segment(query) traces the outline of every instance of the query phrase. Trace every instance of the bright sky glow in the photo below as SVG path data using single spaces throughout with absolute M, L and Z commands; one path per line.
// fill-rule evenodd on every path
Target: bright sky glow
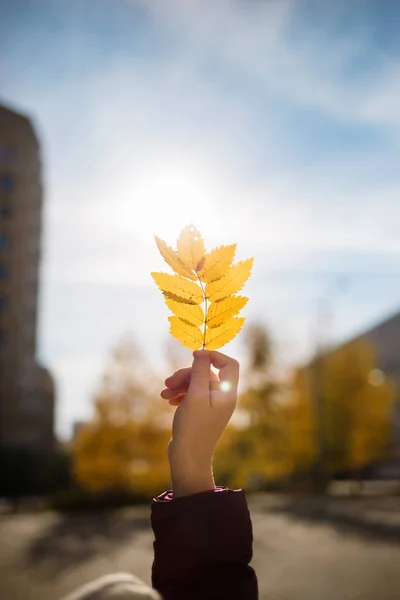
M 322 327 L 329 342 L 349 337 L 400 308 L 400 171 L 400 105 L 398 101 L 400 74 L 400 3 L 369 0 L 328 2 L 323 0 L 251 2 L 247 0 L 98 0 L 43 1 L 3 0 L 0 10 L 0 101 L 33 117 L 42 147 L 46 201 L 45 206 L 39 346 L 40 358 L 55 372 L 58 394 L 57 430 L 67 435 L 74 420 L 88 417 L 92 393 L 110 348 L 131 331 L 156 368 L 166 371 L 167 311 L 148 273 L 166 269 L 153 240 L 154 232 L 174 247 L 180 229 L 191 221 L 201 230 L 208 249 L 224 243 L 238 243 L 238 259 L 255 256 L 254 273 L 246 290 L 251 299 L 243 314 L 249 321 L 259 319 L 269 325 L 276 339 L 278 357 L 285 366 L 306 357 L 316 342 L 315 332 Z M 241 358 L 241 336 L 225 350 Z M 322 301 L 324 317 L 318 315 Z

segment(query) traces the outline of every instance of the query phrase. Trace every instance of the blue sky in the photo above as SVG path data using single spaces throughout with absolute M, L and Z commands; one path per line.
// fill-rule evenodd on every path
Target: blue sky
M 252 299 L 245 311 L 249 320 L 262 319 L 275 335 L 278 356 L 286 365 L 305 358 L 312 348 L 318 326 L 318 305 L 323 302 L 330 315 L 325 336 L 331 341 L 346 338 L 399 309 L 400 303 L 400 101 L 400 43 L 396 30 L 400 15 L 400 3 L 387 1 L 225 0 L 218 2 L 193 0 L 33 1 L 3 0 L 0 6 L 0 101 L 32 116 L 42 144 L 46 198 L 39 343 L 40 358 L 54 370 L 58 389 L 58 432 L 68 434 L 72 422 L 90 414 L 91 396 L 110 348 L 130 331 L 157 367 L 166 369 L 167 312 L 148 272 L 164 269 L 152 238 L 153 231 L 173 244 L 182 226 L 191 220 L 201 229 L 208 245 L 239 242 L 239 258 L 255 255 L 255 270 L 247 290 Z M 225 349 L 242 356 L 240 338 Z

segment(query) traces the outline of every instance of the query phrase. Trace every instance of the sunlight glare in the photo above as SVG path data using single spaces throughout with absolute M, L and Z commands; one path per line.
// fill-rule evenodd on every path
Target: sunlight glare
M 220 390 L 224 392 L 226 392 L 230 391 L 231 387 L 232 387 L 229 381 L 225 380 L 221 381 L 220 382 Z
M 192 223 L 202 231 L 209 233 L 216 227 L 211 225 L 217 221 L 215 197 L 212 182 L 192 173 L 186 167 L 181 170 L 164 170 L 149 174 L 140 181 L 135 190 L 135 219 L 132 225 L 136 233 L 145 236 L 155 233 L 167 241 L 170 245 L 175 245 L 175 241 L 181 229 L 188 223 Z

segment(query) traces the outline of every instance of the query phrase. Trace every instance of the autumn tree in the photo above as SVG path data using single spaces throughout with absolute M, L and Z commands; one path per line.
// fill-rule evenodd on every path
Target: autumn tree
M 312 468 L 322 458 L 327 479 L 337 473 L 345 471 L 359 472 L 365 466 L 388 456 L 390 452 L 391 430 L 395 397 L 395 390 L 392 383 L 386 378 L 376 382 L 370 376 L 376 371 L 377 359 L 373 346 L 365 341 L 358 341 L 349 344 L 320 358 L 318 363 L 313 362 L 310 366 L 297 372 L 294 377 L 290 402 L 286 407 L 290 429 L 290 450 L 295 471 L 305 471 Z
M 238 417 L 242 417 L 242 424 L 232 425 L 222 439 L 217 457 L 216 464 L 221 471 L 227 473 L 230 465 L 231 471 L 230 484 L 234 486 L 243 486 L 248 488 L 261 486 L 267 481 L 276 479 L 288 473 L 289 465 L 287 447 L 287 426 L 282 408 L 282 396 L 283 388 L 274 371 L 270 337 L 266 329 L 260 325 L 254 325 L 248 328 L 246 338 L 247 364 L 242 375 L 245 388 L 239 399 Z
M 373 345 L 360 341 L 349 345 L 332 354 L 326 362 L 326 425 L 328 460 L 330 469 L 336 471 L 342 469 L 356 470 L 377 460 L 387 457 L 390 450 L 391 432 L 395 394 L 393 383 L 387 379 L 376 382 L 370 377 L 376 371 L 377 361 Z
M 316 414 L 312 390 L 311 369 L 298 369 L 292 374 L 292 378 L 289 384 L 289 401 L 284 405 L 283 409 L 288 429 L 287 440 L 287 448 L 290 459 L 290 471 L 292 475 L 299 475 L 305 477 L 309 476 L 315 464 L 318 454 L 318 435 L 316 423 Z
M 131 341 L 123 341 L 113 352 L 104 372 L 99 388 L 94 399 L 94 415 L 92 420 L 80 430 L 73 448 L 75 478 L 82 489 L 93 495 L 115 495 L 119 496 L 140 495 L 152 495 L 167 487 L 169 479 L 169 472 L 166 452 L 169 436 L 170 418 L 166 412 L 166 406 L 159 398 L 159 385 L 156 378 L 142 359 L 142 355 Z

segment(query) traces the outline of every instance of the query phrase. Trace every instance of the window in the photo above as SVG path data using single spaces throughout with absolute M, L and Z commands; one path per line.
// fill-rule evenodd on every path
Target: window
M 5 202 L 0 202 L 0 219 L 4 218 L 8 218 L 12 216 L 12 211 L 11 206 L 9 203 Z
M 5 280 L 8 278 L 8 270 L 6 266 L 4 264 L 0 263 L 0 281 Z
M 13 192 L 15 187 L 15 183 L 13 177 L 8 173 L 0 175 L 0 191 L 3 191 L 9 193 L 9 192 Z
M 7 249 L 10 247 L 11 243 L 10 236 L 5 233 L 0 232 L 0 251 L 3 250 Z

